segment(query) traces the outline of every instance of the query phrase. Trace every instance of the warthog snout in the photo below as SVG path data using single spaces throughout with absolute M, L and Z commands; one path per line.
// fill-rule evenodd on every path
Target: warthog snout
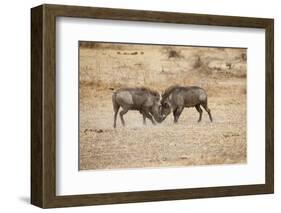
M 171 107 L 169 103 L 168 102 L 164 102 L 162 103 L 161 104 L 161 114 L 164 116 L 168 116 L 171 112 Z

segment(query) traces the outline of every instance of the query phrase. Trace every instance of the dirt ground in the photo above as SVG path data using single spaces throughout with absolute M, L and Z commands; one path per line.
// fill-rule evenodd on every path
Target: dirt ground
M 203 165 L 247 163 L 246 125 L 246 49 L 218 48 L 178 47 L 149 46 L 151 45 L 98 44 L 80 43 L 80 170 L 156 167 Z M 208 103 L 214 119 L 212 124 L 204 110 L 201 124 L 197 122 L 199 115 L 195 108 L 185 108 L 177 124 L 173 124 L 173 116 L 169 115 L 163 123 L 154 126 L 148 119 L 146 125 L 142 124 L 142 115 L 136 111 L 129 111 L 124 117 L 127 127 L 122 127 L 119 116 L 117 120 L 117 128 L 113 129 L 113 111 L 111 98 L 113 91 L 123 86 L 146 86 L 161 92 L 167 87 L 174 84 L 189 85 L 195 85 L 203 87 L 208 93 Z

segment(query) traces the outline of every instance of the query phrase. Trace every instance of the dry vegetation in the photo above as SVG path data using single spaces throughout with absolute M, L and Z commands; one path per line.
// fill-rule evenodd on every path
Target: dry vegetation
M 246 163 L 247 146 L 246 141 L 246 49 L 193 47 L 173 46 L 113 44 L 81 42 L 80 47 L 80 169 L 100 169 L 175 166 L 204 165 L 217 164 Z M 160 92 L 172 84 L 191 85 L 201 86 L 207 91 L 209 98 L 209 105 L 215 122 L 210 123 L 206 112 L 203 113 L 202 123 L 197 123 L 198 113 L 194 108 L 186 108 L 183 112 L 177 125 L 173 124 L 172 114 L 162 124 L 154 126 L 148 121 L 145 127 L 142 123 L 142 117 L 138 111 L 129 111 L 124 117 L 126 121 L 126 128 L 122 127 L 118 116 L 117 129 L 113 129 L 113 113 L 111 97 L 113 91 L 123 86 L 145 86 L 150 87 Z

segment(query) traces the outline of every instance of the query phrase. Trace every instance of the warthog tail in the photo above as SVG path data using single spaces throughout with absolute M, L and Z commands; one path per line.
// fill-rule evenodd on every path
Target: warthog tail
M 116 93 L 115 91 L 112 95 L 112 102 L 114 111 L 117 111 L 119 108 L 120 107 L 118 103 L 117 102 L 116 97 Z

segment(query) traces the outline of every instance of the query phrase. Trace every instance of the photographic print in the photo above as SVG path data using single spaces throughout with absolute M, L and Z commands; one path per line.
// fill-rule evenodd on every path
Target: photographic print
M 247 48 L 212 47 L 144 44 L 114 43 L 79 41 L 79 62 L 80 90 L 79 99 L 80 139 L 79 143 L 80 157 L 80 170 L 173 167 L 226 164 L 243 164 L 247 162 L 246 118 L 247 76 Z

